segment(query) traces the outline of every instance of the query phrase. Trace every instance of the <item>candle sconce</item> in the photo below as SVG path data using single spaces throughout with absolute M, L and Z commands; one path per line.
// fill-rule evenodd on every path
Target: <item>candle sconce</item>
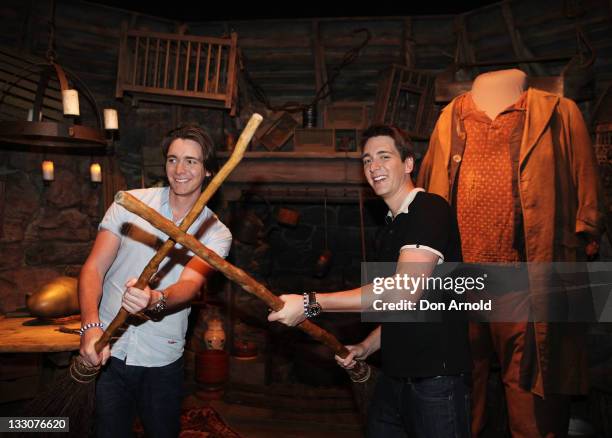
M 45 185 L 49 185 L 54 179 L 54 165 L 53 161 L 46 159 L 44 159 L 42 163 L 42 173 L 43 181 Z
M 0 89 L 0 107 L 4 106 L 3 112 L 14 115 L 14 120 L 0 120 L 0 147 L 15 150 L 47 153 L 51 151 L 72 154 L 102 156 L 112 153 L 115 137 L 115 131 L 119 128 L 117 110 L 112 108 L 101 111 L 92 93 L 83 81 L 74 73 L 59 64 L 55 50 L 55 1 L 51 1 L 49 37 L 45 62 L 34 62 L 29 58 L 23 58 L 17 53 L 10 53 L 12 64 L 21 66 L 22 70 L 14 74 L 15 79 Z M 53 162 L 45 159 L 41 166 L 43 181 L 47 184 L 55 179 Z M 33 94 L 19 92 L 23 90 L 34 90 Z M 94 175 L 90 168 L 90 179 L 94 180 Z
M 92 184 L 92 185 L 96 186 L 98 184 L 102 183 L 102 171 L 101 166 L 98 162 L 93 162 L 90 166 L 90 180 Z

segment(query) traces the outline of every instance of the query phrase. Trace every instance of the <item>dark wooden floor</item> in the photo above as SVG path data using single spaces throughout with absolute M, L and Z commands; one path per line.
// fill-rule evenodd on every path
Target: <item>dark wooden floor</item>
M 266 437 L 293 438 L 363 438 L 361 419 L 356 411 L 350 389 L 341 387 L 325 388 L 316 388 L 298 384 L 289 385 L 271 385 L 264 387 L 240 385 L 227 388 L 221 399 L 211 400 L 209 394 L 195 387 L 191 394 L 185 399 L 185 407 L 208 405 L 213 406 L 227 424 L 246 438 L 262 438 Z

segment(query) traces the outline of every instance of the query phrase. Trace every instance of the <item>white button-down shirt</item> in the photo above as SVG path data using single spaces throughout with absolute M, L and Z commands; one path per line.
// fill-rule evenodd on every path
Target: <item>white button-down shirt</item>
M 121 241 L 117 255 L 104 278 L 103 291 L 99 312 L 100 319 L 106 328 L 120 309 L 126 281 L 131 278 L 138 277 L 157 249 L 169 237 L 143 219 L 113 202 L 98 227 L 116 234 Z M 129 365 L 152 367 L 165 366 L 179 359 L 183 354 L 190 307 L 165 315 L 161 321 L 147 321 L 139 325 L 129 325 L 127 329 L 111 348 L 111 355 L 125 361 Z M 223 257 L 227 256 L 231 245 L 232 237 L 227 227 L 221 223 L 213 212 L 206 207 L 189 229 L 189 233 L 196 237 L 211 250 Z M 162 262 L 150 285 L 153 289 L 162 290 L 177 282 L 184 267 L 194 254 L 178 244 Z M 172 213 L 169 203 L 169 187 L 133 190 L 128 192 L 168 219 L 172 220 Z

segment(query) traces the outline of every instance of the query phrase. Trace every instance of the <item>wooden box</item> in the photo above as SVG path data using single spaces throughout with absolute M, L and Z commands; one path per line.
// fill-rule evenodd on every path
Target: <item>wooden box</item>
M 427 139 L 431 133 L 435 120 L 436 113 L 434 103 L 434 90 L 435 76 L 427 72 L 413 69 L 398 65 L 392 65 L 383 75 L 378 87 L 374 110 L 373 123 L 390 124 L 394 125 L 406 132 L 413 139 Z
M 261 144 L 270 151 L 276 150 L 284 145 L 292 136 L 295 128 L 298 126 L 298 123 L 288 112 L 280 111 L 273 114 L 272 117 L 262 123 L 256 132 L 254 136 L 257 143 Z
M 127 24 L 123 24 L 121 30 L 116 88 L 116 97 L 121 98 L 126 93 L 131 95 L 135 101 L 142 100 L 189 105 L 231 109 L 233 115 L 236 109 L 238 60 L 237 34 L 232 32 L 229 37 L 213 37 L 179 34 L 162 33 L 136 29 L 128 30 Z
M 307 128 L 296 128 L 294 134 L 294 150 L 297 152 L 333 152 L 335 148 L 335 134 L 333 129 Z
M 360 135 L 361 131 L 356 129 L 334 129 L 334 136 L 335 152 L 355 152 L 359 150 Z
M 334 102 L 325 106 L 324 111 L 324 128 L 345 129 L 366 129 L 369 123 L 366 103 L 357 102 Z

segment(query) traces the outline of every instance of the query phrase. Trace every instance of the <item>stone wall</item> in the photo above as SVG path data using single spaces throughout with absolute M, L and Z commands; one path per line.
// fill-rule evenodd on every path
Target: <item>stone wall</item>
M 0 185 L 4 186 L 0 194 L 0 255 L 0 315 L 25 306 L 25 295 L 36 292 L 42 285 L 61 275 L 76 276 L 91 247 L 102 212 L 102 187 L 92 185 L 89 181 L 89 166 L 92 159 L 88 156 L 61 155 L 48 153 L 45 158 L 55 161 L 55 181 L 45 185 L 42 180 L 41 169 L 42 153 L 3 150 L 0 154 Z
M 231 260 L 278 295 L 286 293 L 301 293 L 305 291 L 336 291 L 354 288 L 360 284 L 362 254 L 360 214 L 358 203 L 339 203 L 329 200 L 325 208 L 323 199 L 313 199 L 308 203 L 276 202 L 237 202 L 232 205 L 231 226 L 234 238 Z M 266 356 L 268 382 L 299 382 L 317 385 L 328 385 L 346 378 L 345 373 L 337 367 L 330 351 L 297 330 L 268 322 L 265 304 L 236 286 L 233 290 L 232 302 L 223 304 L 231 307 L 231 321 L 225 321 L 233 334 L 228 341 L 239 339 L 256 342 L 259 352 Z M 347 343 L 354 343 L 362 340 L 371 328 L 358 322 L 360 317 L 356 314 L 322 314 L 315 322 Z M 365 202 L 364 215 L 364 229 L 368 259 L 372 259 L 376 231 L 383 220 L 386 208 L 380 199 Z M 325 248 L 325 210 L 327 214 L 327 248 L 332 252 L 332 262 L 325 276 L 317 276 L 316 263 L 318 257 Z M 280 225 L 276 215 L 280 206 L 299 212 L 299 223 L 295 226 Z M 241 378 L 256 385 L 256 376 Z M 253 212 L 260 221 L 253 219 Z

